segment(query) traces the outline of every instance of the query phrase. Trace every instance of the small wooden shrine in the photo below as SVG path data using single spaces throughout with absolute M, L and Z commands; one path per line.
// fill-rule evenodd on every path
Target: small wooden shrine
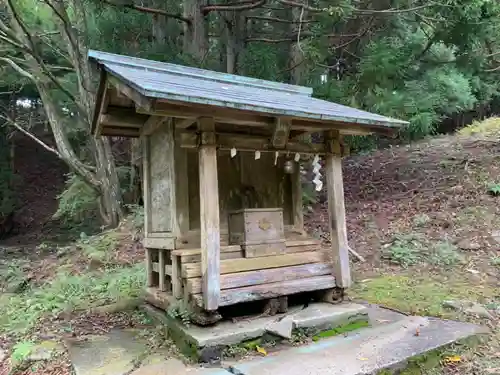
M 208 315 L 216 316 L 218 308 L 258 300 L 278 301 L 278 310 L 286 311 L 287 296 L 298 293 L 319 291 L 328 295 L 332 290 L 349 288 L 351 281 L 345 215 L 341 160 L 343 135 L 391 134 L 404 122 L 313 98 L 312 89 L 100 52 L 91 51 L 89 57 L 100 69 L 101 78 L 97 96 L 93 130 L 95 136 L 141 137 L 143 147 L 143 182 L 148 288 L 167 307 L 172 300 L 183 300 Z M 300 161 L 315 172 L 316 190 L 327 189 L 331 237 L 331 247 L 325 251 L 320 242 L 304 231 Z M 320 144 L 301 141 L 307 133 L 323 132 L 324 142 Z M 325 161 L 322 169 L 320 159 Z

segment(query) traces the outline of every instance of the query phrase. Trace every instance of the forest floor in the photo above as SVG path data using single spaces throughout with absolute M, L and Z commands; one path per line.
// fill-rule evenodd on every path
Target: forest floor
M 471 374 L 500 374 L 500 194 L 500 119 L 491 119 L 464 129 L 461 134 L 433 138 L 413 145 L 397 147 L 348 158 L 344 161 L 345 193 L 350 246 L 364 257 L 365 262 L 352 262 L 355 283 L 350 293 L 352 299 L 358 298 L 413 314 L 437 316 L 481 323 L 491 328 L 493 334 L 475 348 L 456 347 L 420 363 L 406 375 Z M 64 245 L 47 242 L 31 245 L 0 245 L 0 353 L 0 375 L 7 375 L 12 364 L 21 362 L 36 342 L 51 340 L 62 341 L 75 340 L 89 333 L 101 334 L 115 327 L 133 327 L 141 329 L 152 346 L 169 346 L 168 338 L 141 312 L 119 312 L 135 304 L 145 282 L 139 230 L 141 219 L 138 213 L 116 231 L 106 232 L 93 236 L 82 235 L 75 242 Z M 67 375 L 70 371 L 67 353 L 63 350 L 59 355 L 30 367 L 19 367 L 16 374 Z M 318 202 L 311 202 L 307 222 L 308 230 L 328 242 L 327 207 L 320 196 Z M 474 312 L 465 312 L 456 305 L 473 304 Z

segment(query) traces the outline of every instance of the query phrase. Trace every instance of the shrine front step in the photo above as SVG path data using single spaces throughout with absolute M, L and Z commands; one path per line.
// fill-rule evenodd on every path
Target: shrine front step
M 290 307 L 289 312 L 277 315 L 237 321 L 222 321 L 213 326 L 203 327 L 192 325 L 187 326 L 177 319 L 172 318 L 164 312 L 149 305 L 144 306 L 145 312 L 167 326 L 170 336 L 183 354 L 201 362 L 210 362 L 211 357 L 221 357 L 224 348 L 231 345 L 235 345 L 267 336 L 272 339 L 279 339 L 274 333 L 280 330 L 279 325 L 289 323 L 290 334 L 301 331 L 311 337 L 336 328 L 345 327 L 355 329 L 369 325 L 368 307 L 360 304 L 350 303 L 343 303 L 335 305 L 327 303 L 312 303 L 306 307 Z
M 445 347 L 453 343 L 480 336 L 488 332 L 485 328 L 468 323 L 415 316 L 406 316 L 388 324 L 380 324 L 351 333 L 326 339 L 307 345 L 271 354 L 263 358 L 255 358 L 232 365 L 228 370 L 235 375 L 353 375 L 396 374 L 408 366 L 411 358 Z

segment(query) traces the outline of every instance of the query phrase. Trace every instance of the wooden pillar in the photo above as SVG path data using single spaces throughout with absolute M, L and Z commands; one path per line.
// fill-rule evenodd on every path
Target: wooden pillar
M 167 290 L 166 286 L 166 282 L 165 265 L 166 265 L 165 258 L 165 251 L 167 250 L 161 249 L 157 251 L 159 251 L 158 269 L 159 275 L 159 288 L 163 293 Z
M 217 166 L 217 156 L 215 130 L 215 126 L 213 118 L 200 118 L 198 121 L 198 126 L 201 133 L 201 144 L 199 148 L 199 169 L 201 245 L 202 289 L 204 306 L 205 310 L 212 311 L 217 310 L 219 306 L 220 290 L 220 230 L 218 185 Z
M 290 176 L 291 178 L 292 198 L 293 226 L 296 231 L 303 233 L 304 229 L 303 210 L 303 197 L 301 177 L 300 168 L 300 163 L 296 162 L 295 165 L 295 169 L 294 173 Z
M 328 202 L 328 207 L 333 264 L 334 268 L 334 275 L 336 279 L 336 285 L 341 288 L 348 288 L 351 284 L 351 280 L 347 234 L 345 212 L 343 181 L 342 171 L 340 137 L 338 131 L 329 131 L 325 133 L 325 139 L 327 151 L 325 167 Z

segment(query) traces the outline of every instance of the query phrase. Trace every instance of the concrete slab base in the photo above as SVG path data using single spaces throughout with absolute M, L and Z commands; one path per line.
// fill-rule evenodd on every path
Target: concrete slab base
M 387 323 L 383 322 L 373 327 L 363 329 L 351 333 L 346 336 L 342 335 L 327 339 L 305 346 L 290 349 L 273 354 L 263 358 L 257 358 L 232 365 L 230 371 L 236 375 L 347 375 L 370 375 L 405 362 L 410 358 L 480 333 L 487 333 L 485 329 L 472 324 L 421 317 L 407 316 L 394 316 L 395 320 Z
M 170 335 L 183 354 L 204 362 L 216 361 L 224 347 L 259 338 L 269 333 L 271 326 L 281 320 L 289 319 L 294 330 L 301 329 L 306 330 L 312 335 L 318 332 L 358 322 L 368 323 L 368 307 L 359 304 L 347 303 L 336 305 L 325 303 L 314 303 L 305 308 L 299 307 L 294 309 L 292 307 L 288 313 L 279 315 L 239 321 L 238 322 L 224 321 L 210 327 L 201 327 L 193 325 L 187 326 L 178 320 L 171 318 L 162 311 L 146 306 L 147 312 L 157 318 L 167 325 Z

